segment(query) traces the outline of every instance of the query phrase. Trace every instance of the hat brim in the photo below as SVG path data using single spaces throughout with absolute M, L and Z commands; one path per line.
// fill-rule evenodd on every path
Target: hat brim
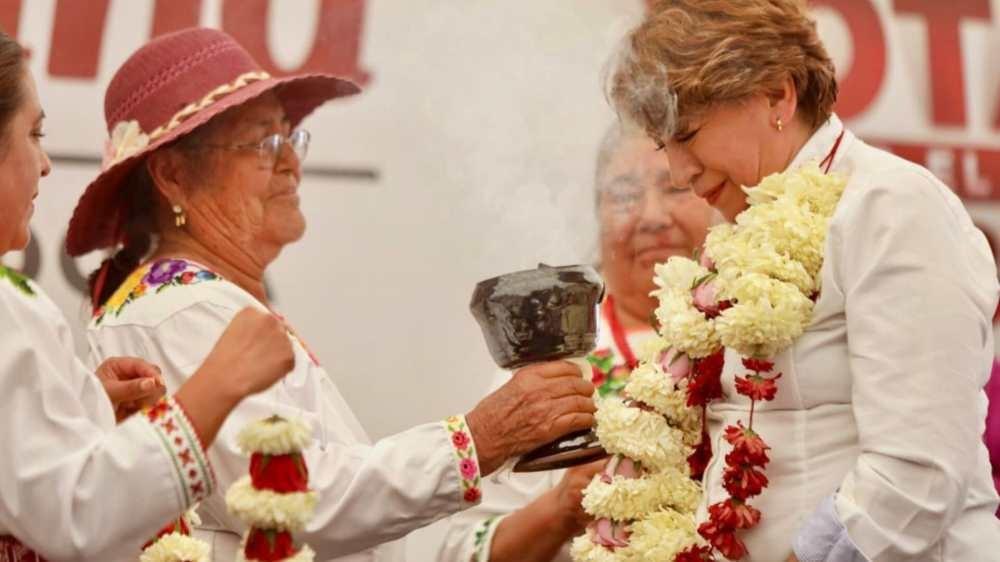
M 157 149 L 182 137 L 227 110 L 272 91 L 279 97 L 293 128 L 317 108 L 329 100 L 356 94 L 362 90 L 352 82 L 327 74 L 316 73 L 281 77 L 274 77 L 252 83 L 220 99 L 183 121 L 176 127 L 132 155 L 102 171 L 85 189 L 71 217 L 66 239 L 66 250 L 70 256 L 79 256 L 101 248 L 117 245 L 122 217 L 122 182 L 146 156 Z

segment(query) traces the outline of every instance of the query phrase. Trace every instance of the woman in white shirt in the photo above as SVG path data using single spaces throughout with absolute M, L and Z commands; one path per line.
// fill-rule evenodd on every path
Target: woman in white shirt
M 219 341 L 187 382 L 172 397 L 164 398 L 156 367 L 135 358 L 109 358 L 92 374 L 75 356 L 71 332 L 62 314 L 33 282 L 0 265 L 0 429 L 0 561 L 136 560 L 142 547 L 162 526 L 214 491 L 217 484 L 204 448 L 211 444 L 225 416 L 245 396 L 270 386 L 291 368 L 294 358 L 281 322 L 273 316 L 250 310 L 242 312 L 212 343 Z M 41 146 L 43 113 L 21 46 L 0 31 L 0 207 L 5 213 L 0 225 L 0 255 L 25 248 L 30 237 L 29 224 L 40 179 L 50 173 L 50 161 Z M 115 403 L 109 402 L 102 379 Z M 148 406 L 145 412 L 134 415 L 141 406 Z
M 359 91 L 352 83 L 326 74 L 271 78 L 234 39 L 215 29 L 188 29 L 157 38 L 134 53 L 117 72 L 106 92 L 107 123 L 112 142 L 107 165 L 81 198 L 69 228 L 67 246 L 72 255 L 111 245 L 118 251 L 93 278 L 95 315 L 88 337 L 96 358 L 141 351 L 161 366 L 168 389 L 182 386 L 208 350 L 206 346 L 242 306 L 270 310 L 263 282 L 265 270 L 284 247 L 302 237 L 305 226 L 297 192 L 310 135 L 296 128 L 305 116 L 325 101 Z M 478 503 L 482 498 L 481 476 L 498 468 L 503 462 L 570 431 L 592 426 L 593 388 L 570 362 L 556 362 L 528 367 L 465 415 L 423 424 L 372 444 L 330 377 L 299 337 L 292 336 L 297 366 L 284 382 L 238 408 L 208 452 L 223 490 L 246 473 L 246 462 L 237 445 L 237 433 L 247 422 L 275 412 L 304 418 L 313 428 L 315 444 L 304 452 L 318 499 L 315 515 L 301 537 L 324 559 L 383 562 L 402 559 L 401 544 L 387 544 L 424 525 Z M 231 561 L 245 525 L 227 512 L 222 492 L 215 492 L 202 505 L 203 530 L 211 532 L 215 560 Z M 101 219 L 116 216 L 117 224 Z
M 631 33 L 610 82 L 610 97 L 623 115 L 639 124 L 666 151 L 675 183 L 690 186 L 731 221 L 748 206 L 743 186 L 755 186 L 767 175 L 812 163 L 849 179 L 827 231 L 821 286 L 810 325 L 789 349 L 775 357 L 778 398 L 757 405 L 753 429 L 772 446 L 767 473 L 771 483 L 753 503 L 763 514 L 760 524 L 741 534 L 751 561 L 949 561 L 994 560 L 1000 550 L 1000 526 L 993 514 L 997 505 L 982 439 L 986 401 L 982 390 L 990 371 L 993 349 L 991 321 L 998 297 L 996 269 L 986 241 L 951 190 L 923 168 L 863 143 L 831 113 L 837 92 L 834 70 L 803 2 L 796 0 L 674 0 L 655 3 L 647 20 Z M 744 374 L 738 354 L 728 350 L 722 380 L 724 397 L 708 405 L 709 434 L 717 452 L 724 428 L 747 418 L 750 403 L 737 394 L 733 377 Z M 728 497 L 722 485 L 725 464 L 717 456 L 707 466 L 703 508 Z
M 601 307 L 598 348 L 587 358 L 592 364 L 592 381 L 603 396 L 616 395 L 623 387 L 645 344 L 656 335 L 651 323 L 657 303 L 650 293 L 654 290 L 654 266 L 674 255 L 690 256 L 702 245 L 713 213 L 710 206 L 685 187 L 672 184 L 668 159 L 640 130 L 626 129 L 616 123 L 606 134 L 599 149 L 595 171 L 596 205 L 599 224 L 600 267 L 608 295 Z M 570 562 L 569 540 L 583 531 L 590 518 L 581 508 L 581 491 L 607 461 L 600 461 L 569 470 L 504 475 L 484 483 L 484 500 L 480 505 L 452 517 L 439 556 L 439 562 Z M 498 372 L 489 388 L 490 392 L 509 380 L 510 372 Z

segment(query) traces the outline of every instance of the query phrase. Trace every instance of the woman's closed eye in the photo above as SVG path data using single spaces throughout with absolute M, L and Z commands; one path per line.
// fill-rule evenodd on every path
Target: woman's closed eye
M 679 143 L 685 143 L 693 139 L 695 135 L 699 132 L 700 128 L 696 128 L 685 132 L 679 133 L 674 136 L 674 140 Z

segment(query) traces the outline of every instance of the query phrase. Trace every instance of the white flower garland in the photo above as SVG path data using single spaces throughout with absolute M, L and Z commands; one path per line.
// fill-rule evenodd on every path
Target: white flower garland
M 226 492 L 226 504 L 229 511 L 249 526 L 237 557 L 238 562 L 246 562 L 247 541 L 251 533 L 256 531 L 284 533 L 294 533 L 302 530 L 312 517 L 317 501 L 317 494 L 313 491 L 278 492 L 271 489 L 257 489 L 251 476 L 244 476 L 232 485 Z M 305 468 L 305 459 L 300 456 L 303 449 L 309 445 L 312 439 L 310 428 L 303 421 L 286 419 L 276 415 L 250 424 L 237 435 L 237 443 L 246 455 L 266 455 L 256 470 L 265 471 L 278 465 L 268 462 L 268 457 L 291 455 L 298 455 L 298 471 Z M 301 545 L 281 562 L 313 562 L 315 554 L 307 545 Z M 266 487 L 267 476 L 257 483 Z M 299 474 L 304 477 L 306 471 Z
M 587 513 L 597 518 L 605 518 L 621 521 L 641 518 L 659 510 L 669 507 L 684 513 L 693 513 L 701 499 L 702 491 L 701 486 L 689 477 L 688 472 L 670 468 L 661 472 L 634 479 L 628 479 L 615 475 L 610 483 L 604 481 L 600 475 L 595 476 L 584 492 L 583 507 Z
M 306 492 L 278 493 L 267 490 L 258 490 L 253 487 L 249 476 L 244 476 L 230 487 L 226 495 L 226 504 L 230 512 L 249 525 L 261 528 L 295 532 L 301 531 L 311 518 L 317 501 L 317 495 L 314 491 Z
M 312 438 L 309 427 L 300 420 L 287 419 L 274 416 L 250 424 L 238 433 L 237 443 L 245 454 L 261 453 L 269 455 L 281 455 L 294 453 L 302 450 L 311 442 Z
M 695 545 L 704 546 L 693 514 L 703 495 L 700 484 L 689 479 L 687 458 L 701 438 L 701 411 L 687 407 L 687 378 L 674 377 L 670 361 L 706 358 L 726 346 L 749 358 L 771 358 L 787 348 L 803 333 L 812 316 L 813 298 L 818 292 L 827 227 L 847 182 L 845 177 L 824 174 L 815 164 L 797 170 L 768 176 L 755 188 L 747 189 L 749 208 L 738 216 L 735 223 L 711 228 L 701 263 L 678 256 L 654 267 L 660 340 L 643 351 L 641 365 L 634 370 L 623 392 L 637 404 L 620 399 L 598 400 L 597 435 L 606 450 L 638 461 L 652 472 L 633 479 L 615 476 L 608 481 L 597 476 L 584 492 L 583 508 L 593 516 L 627 523 L 627 546 L 603 546 L 595 528 L 574 540 L 571 550 L 575 562 L 670 562 L 679 553 Z M 683 475 L 689 484 L 680 484 L 677 475 Z M 666 353 L 668 366 L 661 364 Z
M 158 537 L 140 553 L 140 562 L 210 562 L 210 548 L 207 543 L 186 534 L 180 528 Z M 172 526 L 182 520 L 189 530 L 201 524 L 201 520 L 197 512 L 198 504 L 196 504 L 174 521 Z M 169 525 L 159 532 L 162 533 L 169 529 Z
M 143 551 L 139 558 L 139 562 L 210 562 L 210 548 L 207 543 L 183 534 L 175 532 L 163 536 Z
M 606 398 L 601 401 L 595 416 L 597 437 L 607 452 L 614 454 L 620 454 L 635 460 L 656 471 L 683 466 L 690 451 L 690 447 L 684 444 L 686 440 L 682 430 L 672 427 L 662 415 L 626 405 L 622 398 Z

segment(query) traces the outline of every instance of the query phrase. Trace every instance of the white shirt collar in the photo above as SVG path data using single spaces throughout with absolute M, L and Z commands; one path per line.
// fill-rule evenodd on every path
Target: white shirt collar
M 832 169 L 843 156 L 847 145 L 853 140 L 853 135 L 845 129 L 844 125 L 836 114 L 831 114 L 830 118 L 816 131 L 799 151 L 787 169 L 792 170 L 809 163 L 819 164 L 831 152 L 842 132 L 844 136 L 834 158 Z

